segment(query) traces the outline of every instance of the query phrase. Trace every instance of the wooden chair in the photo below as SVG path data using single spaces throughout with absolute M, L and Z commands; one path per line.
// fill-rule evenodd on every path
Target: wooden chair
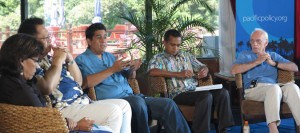
M 168 88 L 164 77 L 155 77 L 149 76 L 149 80 L 148 81 L 150 85 L 151 91 L 152 94 L 156 94 L 159 93 L 161 97 L 165 97 L 168 98 L 168 92 L 169 88 Z M 187 105 L 178 105 L 178 106 L 180 109 L 185 118 L 188 122 L 192 122 L 194 115 L 195 106 Z M 209 75 L 205 78 L 203 78 L 198 80 L 198 84 L 201 86 L 212 85 L 213 83 L 213 81 L 211 75 Z M 214 111 L 214 118 L 216 118 L 216 114 Z
M 33 132 L 52 132 L 67 133 L 69 132 L 66 121 L 65 120 L 57 109 L 53 108 L 37 107 L 23 106 L 19 106 L 7 104 L 0 103 L 0 129 L 1 133 L 12 133 Z
M 128 82 L 132 89 L 134 93 L 134 94 L 138 94 L 140 93 L 139 84 L 138 86 L 138 81 L 136 79 L 132 78 L 127 80 L 129 81 Z M 90 99 L 93 100 L 97 100 L 95 91 L 94 87 L 90 87 L 92 88 L 87 88 L 87 93 Z
M 241 132 L 243 132 L 243 128 L 245 120 L 246 121 L 250 121 L 251 123 L 251 120 L 260 121 L 264 121 L 267 119 L 265 118 L 264 103 L 262 102 L 255 101 L 249 100 L 245 100 L 244 96 L 244 92 L 243 83 L 242 74 L 236 74 L 235 79 L 236 77 L 236 84 L 239 95 L 239 98 L 241 110 L 241 117 L 242 123 L 241 128 Z M 281 83 L 285 83 L 289 82 L 294 81 L 294 74 L 295 73 L 281 70 L 278 70 L 278 82 Z M 292 114 L 287 104 L 287 103 L 282 102 L 280 110 L 280 116 L 283 118 L 292 117 Z M 300 133 L 299 130 L 299 126 L 298 128 L 295 122 L 296 132 L 296 133 Z

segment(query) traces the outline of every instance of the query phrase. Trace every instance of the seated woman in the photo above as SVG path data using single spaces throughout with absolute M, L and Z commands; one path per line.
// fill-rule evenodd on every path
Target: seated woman
M 0 51 L 0 103 L 6 103 L 10 104 L 28 106 L 43 107 L 46 105 L 45 100 L 40 91 L 36 86 L 36 78 L 34 77 L 38 64 L 39 58 L 44 49 L 42 44 L 33 37 L 28 35 L 22 34 L 17 34 L 8 38 L 3 44 Z M 122 110 L 118 107 L 112 104 L 99 104 L 102 102 L 98 102 L 94 104 L 79 105 L 83 108 L 90 108 L 84 111 L 89 111 L 91 115 L 85 116 L 76 122 L 70 118 L 66 119 L 70 130 L 90 131 L 94 122 L 99 125 L 104 122 L 108 126 L 107 130 L 113 132 L 130 132 L 130 121 L 124 125 L 128 126 L 126 131 L 122 131 L 122 127 L 123 115 Z M 129 109 L 128 110 L 129 114 L 131 114 L 130 105 L 126 102 L 121 100 L 120 104 L 121 103 L 127 104 Z M 80 115 L 85 112 L 76 112 Z M 95 120 L 90 120 L 88 117 L 89 117 Z

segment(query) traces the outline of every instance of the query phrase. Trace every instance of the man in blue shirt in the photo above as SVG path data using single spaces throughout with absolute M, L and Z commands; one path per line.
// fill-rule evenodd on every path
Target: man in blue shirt
M 120 59 L 116 59 L 112 54 L 105 52 L 106 46 L 107 46 L 106 39 L 106 29 L 104 25 L 100 23 L 95 23 L 88 27 L 86 31 L 86 36 L 88 47 L 86 51 L 78 56 L 75 60 L 77 63 L 82 73 L 84 81 L 83 84 L 84 87 L 94 87 L 96 92 L 97 99 L 101 99 L 120 98 L 127 100 L 130 104 L 132 109 L 132 133 L 150 133 L 148 125 L 148 115 L 155 119 L 162 120 L 163 124 L 165 128 L 167 133 L 190 133 L 189 127 L 186 122 L 176 104 L 171 99 L 165 98 L 160 98 L 146 97 L 142 94 L 138 95 L 134 95 L 132 89 L 129 85 L 126 77 L 130 78 L 134 78 L 135 72 L 139 67 L 141 63 L 135 62 L 131 63 L 130 61 L 121 61 L 125 58 Z M 131 65 L 131 69 L 127 69 L 125 68 Z
M 266 115 L 267 122 L 271 133 L 278 133 L 277 127 L 280 123 L 280 119 L 279 112 L 281 99 L 288 104 L 291 111 L 298 126 L 300 125 L 300 95 L 299 88 L 296 84 L 292 83 L 288 83 L 281 87 L 277 84 L 277 69 L 295 72 L 299 70 L 296 64 L 284 58 L 278 54 L 274 52 L 266 52 L 266 48 L 268 44 L 268 36 L 267 32 L 262 29 L 257 28 L 252 32 L 250 40 L 252 51 L 245 51 L 240 54 L 236 60 L 231 70 L 232 74 L 243 73 L 243 79 L 245 91 L 245 99 L 264 102 L 264 106 Z

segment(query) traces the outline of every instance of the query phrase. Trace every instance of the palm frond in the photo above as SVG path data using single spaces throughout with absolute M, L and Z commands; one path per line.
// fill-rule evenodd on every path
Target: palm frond
M 209 13 L 211 13 L 215 11 L 211 6 L 211 5 L 208 4 L 208 0 L 181 0 L 177 2 L 177 4 L 176 2 L 172 8 L 171 6 L 170 13 L 175 13 L 172 15 L 174 15 L 179 7 L 189 2 L 194 2 L 199 4 L 209 11 Z
M 197 3 L 204 7 L 206 9 L 211 13 L 215 11 L 214 10 L 208 3 L 208 0 L 192 0 L 192 1 Z
M 120 15 L 119 17 L 129 22 L 135 26 L 139 32 L 144 33 L 145 26 L 143 22 L 144 21 L 140 19 L 142 18 L 139 18 L 135 13 L 128 11 L 130 12 L 125 13 L 125 12 Z
M 6 6 L 5 2 L 1 1 L 0 2 L 0 7 L 1 7 L 5 8 Z
M 170 12 L 173 13 L 174 12 L 175 13 L 178 8 L 183 5 L 191 1 L 192 0 L 182 0 L 178 1 L 178 2 L 173 5 L 175 6 L 172 6 Z
M 208 22 L 203 19 L 194 19 L 184 18 L 186 19 L 178 20 L 177 18 L 178 23 L 176 27 L 177 30 L 178 28 L 178 31 L 184 31 L 188 29 L 188 28 L 195 27 L 199 26 L 204 28 L 209 32 L 214 33 L 215 29 L 215 27 L 214 27 L 208 23 Z
M 150 0 L 151 5 L 153 9 L 153 13 L 154 12 L 156 17 L 160 17 L 158 16 L 161 15 L 161 10 L 162 12 L 164 8 L 164 4 L 162 3 L 158 0 Z

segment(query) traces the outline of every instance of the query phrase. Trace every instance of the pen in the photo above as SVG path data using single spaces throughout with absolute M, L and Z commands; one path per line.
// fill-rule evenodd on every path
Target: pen
M 93 124 L 94 127 L 99 128 L 96 124 Z

